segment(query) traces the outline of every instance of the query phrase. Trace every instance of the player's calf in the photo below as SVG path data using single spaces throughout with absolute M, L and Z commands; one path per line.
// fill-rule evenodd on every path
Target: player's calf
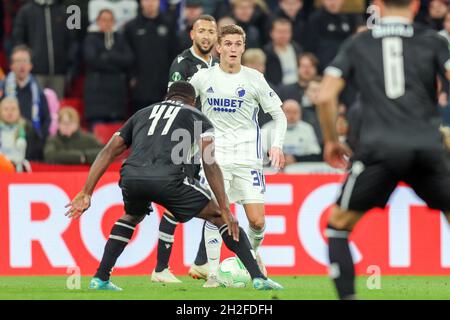
M 115 264 L 117 259 L 123 251 L 133 235 L 136 225 L 144 219 L 145 215 L 141 216 L 132 216 L 126 214 L 119 219 L 114 225 L 110 233 L 110 235 L 105 247 L 102 259 L 99 267 L 94 277 L 104 281 L 108 281 L 112 270 Z
M 352 229 L 361 216 L 361 214 L 353 211 L 343 211 L 336 207 L 330 217 L 328 226 L 326 232 L 328 238 L 329 248 L 329 261 L 330 259 L 329 274 L 334 282 L 340 299 L 354 299 L 355 295 L 355 275 L 354 266 L 349 246 L 348 237 Z
M 247 233 L 252 248 L 256 251 L 264 240 L 265 230 L 264 203 L 249 203 L 244 205 L 244 206 L 249 223 L 249 227 Z
M 159 231 L 159 235 L 157 255 L 157 264 L 155 270 L 156 274 L 162 272 L 168 268 L 168 264 L 171 253 L 174 240 L 174 234 L 178 223 L 174 217 L 167 212 L 165 212 L 160 222 Z

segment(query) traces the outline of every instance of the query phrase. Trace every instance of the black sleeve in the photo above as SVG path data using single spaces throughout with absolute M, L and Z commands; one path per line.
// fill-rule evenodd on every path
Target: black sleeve
M 178 57 L 176 57 L 173 61 L 169 71 L 169 84 L 178 81 L 188 81 L 189 74 L 188 76 L 187 72 L 186 63 L 184 63 L 184 60 L 178 62 Z
M 436 57 L 437 65 L 439 73 L 442 77 L 446 79 L 446 72 L 450 70 L 450 50 L 448 42 L 445 38 L 437 34 L 435 35 L 436 41 L 435 40 L 436 46 Z
M 135 116 L 130 117 L 128 120 L 116 134 L 123 138 L 125 142 L 125 144 L 129 147 L 131 146 L 132 142 L 133 133 L 134 121 Z
M 351 37 L 344 42 L 339 50 L 337 55 L 334 59 L 325 70 L 323 73 L 337 76 L 346 80 L 349 80 L 353 72 L 354 66 L 354 60 L 352 57 L 353 50 L 352 49 L 354 38 L 355 37 Z

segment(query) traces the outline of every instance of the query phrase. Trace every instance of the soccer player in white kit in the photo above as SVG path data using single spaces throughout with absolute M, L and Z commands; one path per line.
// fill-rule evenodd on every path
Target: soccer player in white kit
M 201 99 L 202 111 L 212 123 L 215 129 L 216 158 L 223 172 L 226 191 L 231 202 L 242 204 L 245 210 L 249 223 L 248 237 L 254 250 L 261 269 L 266 274 L 265 268 L 258 254 L 257 250 L 264 238 L 265 224 L 264 194 L 265 190 L 265 184 L 263 172 L 263 155 L 260 130 L 257 118 L 260 105 L 276 121 L 273 143 L 268 155 L 273 167 L 278 169 L 284 166 L 283 142 L 287 126 L 286 118 L 281 108 L 282 103 L 278 96 L 269 86 L 262 73 L 253 69 L 241 65 L 241 57 L 245 50 L 245 33 L 242 28 L 236 25 L 226 25 L 219 30 L 217 50 L 220 55 L 220 64 L 208 69 L 202 69 L 195 73 L 190 82 L 195 87 L 197 94 Z M 209 266 L 209 275 L 204 287 L 218 287 L 217 271 L 220 260 L 221 237 L 217 229 L 214 225 L 207 223 L 205 230 L 205 242 Z

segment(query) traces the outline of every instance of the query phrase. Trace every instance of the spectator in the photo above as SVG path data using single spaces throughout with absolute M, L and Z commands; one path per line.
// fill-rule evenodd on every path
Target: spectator
M 91 125 L 96 122 L 107 122 L 124 120 L 127 115 L 127 69 L 132 66 L 133 56 L 130 48 L 122 35 L 114 31 L 115 20 L 113 12 L 108 9 L 100 10 L 97 20 L 97 32 L 90 32 L 86 37 L 84 45 L 84 55 L 87 69 L 84 93 L 85 93 L 85 118 Z
M 4 96 L 3 95 L 3 91 L 5 78 L 5 74 L 2 68 L 0 66 L 0 97 Z
M 440 129 L 443 139 L 443 144 L 445 152 L 445 162 L 448 168 L 450 168 L 450 127 L 446 126 L 441 126 Z
M 291 22 L 292 26 L 293 34 L 293 40 L 302 46 L 304 45 L 305 41 L 306 15 L 303 9 L 303 0 L 279 0 L 279 7 L 275 10 L 271 16 L 269 21 L 272 21 L 276 19 L 281 17 L 287 19 Z M 268 30 L 270 27 L 268 25 Z
M 447 0 L 433 0 L 429 2 L 427 22 L 431 28 L 438 31 L 442 29 L 445 17 L 448 10 L 449 1 Z
M 264 74 L 265 73 L 266 65 L 266 56 L 264 52 L 260 49 L 256 48 L 250 48 L 252 49 L 247 49 L 244 53 L 242 57 L 242 64 L 247 67 L 252 68 Z
M 56 136 L 50 137 L 45 145 L 44 152 L 45 161 L 49 163 L 60 164 L 92 164 L 96 156 L 103 146 L 92 134 L 82 132 L 80 129 L 80 120 L 77 111 L 71 107 L 63 107 L 58 114 L 58 131 Z
M 312 125 L 321 145 L 322 143 L 322 133 L 316 110 L 317 100 L 320 88 L 321 78 L 317 77 L 311 80 L 310 80 L 308 84 L 304 95 L 302 101 L 304 105 L 302 104 L 302 111 L 304 121 Z
M 30 0 L 3 0 L 0 6 L 4 9 L 3 16 L 0 20 L 2 22 L 4 42 L 0 43 L 4 46 L 5 53 L 8 57 L 12 49 L 12 42 L 13 24 L 16 16 L 20 9 L 25 3 Z M 2 67 L 7 67 L 6 65 Z
M 450 47 L 450 11 L 447 11 L 444 18 L 443 23 L 443 29 L 438 33 L 441 35 L 448 41 Z
M 21 117 L 19 104 L 16 98 L 6 97 L 0 103 L 0 153 L 12 162 L 17 172 L 30 171 L 30 167 L 27 160 L 38 160 L 42 159 L 42 142 L 29 121 Z
M 443 118 L 443 125 L 448 126 L 450 123 L 450 105 L 448 97 L 449 87 L 448 80 L 443 77 L 439 77 L 439 86 L 440 90 L 438 98 L 438 104 L 440 108 L 441 114 Z M 450 50 L 450 11 L 447 11 L 443 22 L 443 29 L 438 33 L 441 35 L 447 40 L 449 48 Z
M 255 10 L 255 0 L 231 0 L 232 10 L 232 15 L 237 24 L 243 28 L 246 34 L 246 48 L 257 48 L 261 46 L 261 37 L 258 28 L 252 24 L 252 18 L 254 14 Z
M 182 22 L 180 28 L 178 32 L 178 37 L 180 44 L 179 50 L 184 50 L 192 46 L 192 40 L 190 36 L 190 31 L 192 30 L 193 24 L 203 13 L 202 0 L 186 0 L 184 7 L 182 11 Z
M 19 102 L 20 112 L 22 116 L 30 121 L 43 142 L 48 135 L 51 118 L 49 112 L 47 101 L 43 92 L 31 72 L 33 68 L 31 51 L 28 47 L 22 45 L 14 48 L 11 57 L 11 71 L 6 77 L 3 90 L 3 96 L 12 97 L 17 98 Z
M 299 56 L 298 63 L 298 81 L 293 84 L 280 86 L 278 92 L 280 97 L 283 101 L 289 99 L 293 99 L 297 101 L 303 107 L 312 105 L 308 101 L 304 101 L 305 97 L 305 92 L 308 85 L 310 81 L 317 77 L 319 71 L 317 70 L 319 62 L 317 58 L 311 53 L 304 53 Z
M 242 57 L 242 64 L 247 67 L 255 69 L 264 74 L 265 72 L 266 60 L 266 56 L 263 50 L 256 48 L 246 50 Z M 267 123 L 273 119 L 269 113 L 265 113 L 262 108 L 259 108 L 258 118 L 258 122 L 260 126 L 262 126 Z M 276 86 L 268 82 L 269 86 L 276 91 Z
M 96 25 L 99 13 L 105 9 L 109 9 L 114 14 L 117 29 L 121 29 L 127 22 L 135 18 L 137 13 L 138 7 L 138 2 L 135 0 L 89 0 L 88 8 L 88 12 L 89 22 Z
M 42 88 L 48 87 L 54 90 L 60 99 L 64 97 L 65 76 L 69 65 L 70 58 L 74 53 L 72 45 L 70 30 L 66 26 L 67 17 L 65 7 L 56 0 L 33 0 L 24 5 L 19 11 L 14 23 L 13 36 L 14 45 L 25 44 L 30 47 L 33 52 L 33 63 L 35 67 L 34 71 L 37 80 Z
M 299 54 L 301 54 L 302 50 L 300 46 L 292 40 L 292 26 L 290 21 L 284 18 L 278 18 L 273 21 L 271 32 L 270 34 L 271 40 L 264 48 L 267 58 L 265 75 L 268 81 L 277 86 L 282 85 L 286 85 L 298 82 L 297 62 Z
M 217 23 L 218 27 L 218 30 L 222 29 L 220 28 L 226 25 L 236 24 L 236 22 L 233 17 L 227 16 L 223 16 L 225 17 L 220 18 Z
M 287 119 L 288 126 L 283 147 L 283 151 L 285 155 L 286 165 L 289 165 L 297 162 L 314 161 L 312 162 L 322 161 L 321 150 L 316 135 L 312 126 L 302 120 L 302 116 L 301 107 L 297 101 L 289 99 L 284 102 L 282 107 Z M 263 147 L 265 151 L 270 150 L 271 142 L 271 133 L 274 129 L 274 122 L 270 122 L 262 127 L 262 135 Z
M 341 44 L 351 35 L 356 32 L 358 26 L 363 24 L 362 16 L 353 14 L 344 14 L 340 12 L 344 0 L 323 0 L 323 7 L 312 14 L 307 24 L 307 37 L 305 50 L 314 53 L 320 61 L 319 68 L 320 74 L 325 67 L 329 64 L 336 55 Z
M 135 60 L 131 81 L 133 106 L 135 111 L 162 100 L 167 90 L 167 76 L 171 64 L 177 53 L 177 43 L 175 30 L 171 20 L 159 11 L 160 0 L 140 0 L 141 10 L 138 17 L 127 23 L 125 27 L 125 36 L 134 54 Z
M 346 108 L 344 104 L 340 104 L 338 107 L 338 112 L 336 122 L 336 131 L 338 135 L 339 141 L 343 143 L 346 143 L 348 139 L 349 124 L 348 123 L 346 115 Z

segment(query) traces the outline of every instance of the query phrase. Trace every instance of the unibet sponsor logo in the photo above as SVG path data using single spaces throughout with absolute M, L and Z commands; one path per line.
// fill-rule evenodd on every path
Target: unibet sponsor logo
M 180 81 L 181 79 L 182 78 L 180 73 L 178 72 L 174 72 L 172 75 L 171 79 L 174 81 Z
M 214 111 L 224 112 L 228 112 L 235 113 L 237 108 L 241 108 L 244 101 L 244 100 L 235 99 L 219 98 L 208 98 L 207 101 L 210 106 L 212 106 Z

